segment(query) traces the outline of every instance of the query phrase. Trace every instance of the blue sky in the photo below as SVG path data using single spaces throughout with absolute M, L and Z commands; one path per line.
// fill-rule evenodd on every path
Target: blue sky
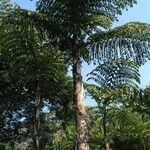
M 11 1 L 16 3 L 23 8 L 30 9 L 30 10 L 34 10 L 35 8 L 35 2 L 38 0 L 11 0 Z
M 113 27 L 122 25 L 128 22 L 137 21 L 148 23 L 150 23 L 150 0 L 138 0 L 138 4 L 133 7 L 134 8 L 129 8 L 128 11 L 124 11 L 122 15 L 118 17 L 119 21 L 114 23 L 113 26 Z M 150 61 L 148 62 L 140 68 L 141 80 L 141 86 L 143 89 L 146 85 L 150 85 Z M 12 0 L 15 2 L 21 6 L 21 7 L 30 9 L 31 10 L 35 9 L 35 2 L 36 0 L 31 1 L 29 0 Z M 86 79 L 85 77 L 87 73 L 88 73 L 92 70 L 94 66 L 92 65 L 88 67 L 87 66 L 86 64 L 83 64 L 83 67 L 82 72 L 84 80 Z M 86 103 L 91 104 L 90 98 Z

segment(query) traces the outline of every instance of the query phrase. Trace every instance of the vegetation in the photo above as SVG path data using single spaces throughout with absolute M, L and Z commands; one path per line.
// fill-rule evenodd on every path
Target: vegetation
M 5 150 L 31 150 L 47 150 L 51 149 L 56 150 L 70 150 L 68 149 L 85 150 L 91 149 L 95 150 L 102 149 L 108 150 L 113 149 L 121 149 L 146 150 L 150 149 L 150 135 L 149 100 L 150 88 L 140 89 L 139 86 L 140 80 L 139 67 L 149 59 L 150 25 L 145 23 L 135 22 L 128 23 L 120 27 L 111 28 L 112 23 L 116 20 L 123 10 L 133 6 L 137 0 L 100 0 L 54 0 L 37 0 L 35 11 L 26 10 L 8 0 L 0 0 L 0 101 L 0 149 Z M 97 84 L 93 85 L 82 82 L 81 67 L 83 61 L 97 63 L 97 67 L 90 74 L 90 80 L 94 80 Z M 84 106 L 84 84 L 88 93 L 96 100 L 97 104 L 94 108 Z M 69 77 L 67 71 L 70 66 L 72 67 L 72 77 Z

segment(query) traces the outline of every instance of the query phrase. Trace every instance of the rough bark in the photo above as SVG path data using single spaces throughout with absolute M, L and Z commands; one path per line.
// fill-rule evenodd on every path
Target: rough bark
M 87 123 L 87 115 L 84 103 L 84 94 L 82 81 L 81 72 L 80 52 L 81 51 L 77 48 L 75 48 L 73 51 L 73 76 L 74 84 L 73 101 L 74 102 L 73 104 L 75 119 L 77 135 L 76 144 L 76 150 L 89 150 L 88 136 Z

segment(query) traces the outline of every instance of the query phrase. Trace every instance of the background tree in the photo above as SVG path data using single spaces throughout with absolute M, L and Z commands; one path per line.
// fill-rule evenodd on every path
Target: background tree
M 123 60 L 125 59 L 119 59 L 121 60 L 106 62 L 97 67 L 89 74 L 87 74 L 91 76 L 87 79 L 93 81 L 97 84 L 87 84 L 86 87 L 87 90 L 90 94 L 96 101 L 98 105 L 99 110 L 102 118 L 103 127 L 104 143 L 104 149 L 109 150 L 109 145 L 107 131 L 107 121 L 108 117 L 107 116 L 109 107 L 111 107 L 110 104 L 115 103 L 119 105 L 119 102 L 122 102 L 122 100 L 126 101 L 125 97 L 127 97 L 127 93 L 129 96 L 133 88 L 138 88 L 138 84 L 136 83 L 140 82 L 139 68 L 138 64 L 137 66 L 134 62 Z
M 5 26 L 3 31 L 0 37 L 0 43 L 1 47 L 0 52 L 0 61 L 1 65 L 0 74 L 1 74 L 0 79 L 1 80 L 0 84 L 1 90 L 0 95 L 0 99 L 2 104 L 1 109 L 3 114 L 1 120 L 3 120 L 2 131 L 8 125 L 8 133 L 14 128 L 13 134 L 17 136 L 15 132 L 19 132 L 20 135 L 19 129 L 22 128 L 23 123 L 26 122 L 24 126 L 28 124 L 28 130 L 32 133 L 33 145 L 33 149 L 39 149 L 40 120 L 40 112 L 43 106 L 42 105 L 45 99 L 49 99 L 49 103 L 58 104 L 63 104 L 60 100 L 60 96 L 64 103 L 63 110 L 65 107 L 67 108 L 70 102 L 67 98 L 66 91 L 70 89 L 65 82 L 69 80 L 66 75 L 66 71 L 67 65 L 65 61 L 64 56 L 61 52 L 57 50 L 53 51 L 54 48 L 48 43 L 42 42 L 38 36 L 37 30 L 31 33 L 32 27 L 24 29 L 24 33 L 22 30 L 13 30 L 13 26 Z M 7 41 L 7 37 L 11 37 L 15 41 L 9 40 Z M 19 43 L 22 45 L 18 46 L 14 43 Z M 8 45 L 13 46 L 12 48 L 8 48 Z M 5 135 L 2 132 L 1 138 Z M 24 122 L 19 120 L 23 118 Z M 7 138 L 10 137 L 10 133 L 9 136 L 7 134 Z M 8 119 L 10 121 L 4 121 Z M 63 90 L 60 89 L 63 88 Z

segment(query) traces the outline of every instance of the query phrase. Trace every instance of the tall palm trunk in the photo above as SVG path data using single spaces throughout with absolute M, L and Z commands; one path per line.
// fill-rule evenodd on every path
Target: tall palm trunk
M 40 122 L 40 103 L 41 99 L 40 94 L 39 79 L 38 78 L 37 83 L 38 83 L 36 92 L 35 107 L 35 112 L 33 122 L 33 128 L 32 126 L 33 130 L 33 138 L 32 136 L 33 142 L 33 150 L 39 150 L 39 136 Z
M 74 104 L 73 105 L 75 118 L 76 128 L 77 135 L 76 144 L 76 150 L 88 150 L 89 148 L 88 138 L 87 121 L 87 116 L 85 107 L 84 102 L 83 83 L 82 85 L 81 68 L 80 53 L 80 49 L 79 49 L 75 46 L 73 46 L 73 53 L 72 51 L 73 57 L 73 81 L 74 87 L 73 96 L 73 100 Z

